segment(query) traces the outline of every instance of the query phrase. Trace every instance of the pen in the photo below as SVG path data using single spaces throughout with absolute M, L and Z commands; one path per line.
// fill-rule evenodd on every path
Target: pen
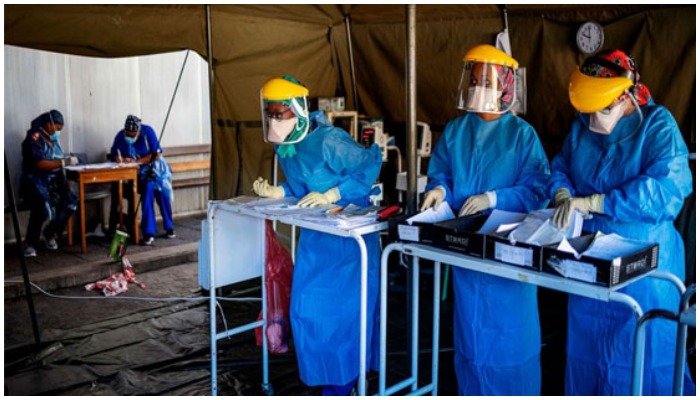
M 331 209 L 325 212 L 327 213 L 337 213 L 343 210 L 343 207 L 341 206 Z

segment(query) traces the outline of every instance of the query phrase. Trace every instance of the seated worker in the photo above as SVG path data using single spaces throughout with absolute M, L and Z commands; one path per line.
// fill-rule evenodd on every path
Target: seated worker
M 323 386 L 322 395 L 349 395 L 358 380 L 360 351 L 360 250 L 355 240 L 308 229 L 301 229 L 294 269 L 290 307 L 290 318 L 301 380 L 308 386 Z M 264 140 L 272 143 L 287 181 L 278 186 L 272 186 L 260 176 L 254 183 L 254 192 L 261 197 L 278 198 L 289 196 L 301 199 L 297 205 L 308 207 L 336 204 L 342 206 L 350 204 L 368 206 L 371 187 L 379 175 L 382 159 L 381 150 L 374 143 L 368 150 L 354 140 L 348 133 L 331 125 L 321 110 L 309 114 L 307 97 L 309 90 L 292 77 L 285 76 L 267 81 L 261 89 L 262 116 Z M 367 251 L 367 366 L 376 370 L 378 365 L 378 310 L 380 246 L 379 233 L 363 235 Z
M 133 115 L 129 115 L 126 120 L 124 128 L 117 133 L 110 153 L 111 159 L 118 163 L 136 163 L 141 164 L 138 176 L 138 191 L 141 195 L 142 213 L 141 229 L 143 236 L 142 245 L 152 245 L 155 239 L 157 226 L 154 205 L 154 200 L 158 204 L 163 220 L 163 226 L 166 232 L 164 237 L 169 238 L 176 237 L 173 226 L 171 202 L 172 194 L 172 170 L 162 155 L 162 151 L 156 133 L 152 127 L 141 123 L 141 119 Z M 110 234 L 114 233 L 116 227 L 118 204 L 113 200 L 110 213 Z M 116 183 L 113 187 L 112 199 L 118 198 Z M 129 204 L 129 215 L 133 215 L 134 209 L 133 204 Z M 126 191 L 132 190 L 130 184 L 126 184 Z
M 57 237 L 61 235 L 68 219 L 77 209 L 77 197 L 70 191 L 63 168 L 66 165 L 74 165 L 78 163 L 77 157 L 65 157 L 58 138 L 65 123 L 62 114 L 55 109 L 42 114 L 33 120 L 22 145 L 22 174 L 20 184 L 20 196 L 28 203 L 30 210 L 30 216 L 26 233 L 24 253 L 25 257 L 33 257 L 37 255 L 36 250 L 40 237 L 41 229 L 45 222 L 50 221 L 43 232 L 47 250 L 57 250 Z

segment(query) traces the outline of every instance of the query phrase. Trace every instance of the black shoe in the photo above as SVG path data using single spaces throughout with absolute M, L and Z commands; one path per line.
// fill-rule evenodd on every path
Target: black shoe
M 173 229 L 170 229 L 166 231 L 166 238 L 167 238 L 171 239 L 176 237 L 176 235 Z
M 148 246 L 154 245 L 153 244 L 155 239 L 154 236 L 147 236 L 141 241 L 141 245 Z

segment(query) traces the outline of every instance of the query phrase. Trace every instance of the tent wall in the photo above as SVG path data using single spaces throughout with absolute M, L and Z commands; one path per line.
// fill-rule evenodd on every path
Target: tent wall
M 353 104 L 344 22 L 344 15 L 350 15 L 360 108 L 369 117 L 382 117 L 388 121 L 403 121 L 405 102 L 404 76 L 405 18 L 403 5 L 260 5 L 213 6 L 212 11 L 212 38 L 215 78 L 212 197 L 220 199 L 247 192 L 256 175 L 271 176 L 271 147 L 263 143 L 260 132 L 251 121 L 260 121 L 259 88 L 268 77 L 290 73 L 307 85 L 313 96 L 346 95 L 348 106 Z M 594 20 L 604 25 L 606 47 L 618 47 L 630 51 L 637 59 L 642 78 L 658 103 L 666 105 L 676 118 L 691 151 L 695 151 L 695 6 L 591 5 L 508 5 L 509 27 L 514 55 L 528 71 L 528 120 L 538 132 L 550 158 L 558 151 L 575 114 L 567 99 L 568 77 L 574 67 L 584 59 L 574 45 L 575 32 L 583 21 Z M 80 54 L 110 57 L 151 53 L 191 48 L 206 59 L 206 22 L 202 5 L 160 6 L 5 6 L 5 44 Z M 458 114 L 453 104 L 463 55 L 470 46 L 483 42 L 492 43 L 503 25 L 499 7 L 492 5 L 417 5 L 418 118 L 439 128 Z M 398 137 L 404 132 L 389 132 Z

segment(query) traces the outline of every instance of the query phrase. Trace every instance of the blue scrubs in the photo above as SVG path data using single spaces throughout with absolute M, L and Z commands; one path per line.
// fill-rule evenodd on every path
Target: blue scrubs
M 683 242 L 673 223 L 683 205 L 684 200 L 692 191 L 692 178 L 688 163 L 688 151 L 674 118 L 667 109 L 651 102 L 641 109 L 644 116 L 642 125 L 637 129 L 640 120 L 637 112 L 622 118 L 610 135 L 597 134 L 588 129 L 589 114 L 581 114 L 574 123 L 560 153 L 553 159 L 549 193 L 552 197 L 558 188 L 565 187 L 576 197 L 605 193 L 604 214 L 592 214 L 593 218 L 584 222 L 584 231 L 610 233 L 660 244 L 658 269 L 671 272 L 683 281 L 685 275 Z M 635 319 L 628 306 L 569 295 L 566 395 L 630 395 Z M 647 325 L 643 395 L 672 395 L 672 388 L 677 324 L 657 319 Z M 679 308 L 679 293 L 669 282 L 647 278 L 620 290 L 636 299 L 644 311 L 659 308 L 675 311 Z M 695 390 L 686 367 L 685 394 L 694 394 Z
M 357 241 L 302 228 L 298 245 L 291 297 L 290 316 L 300 375 L 303 382 L 310 386 L 323 385 L 347 386 L 359 377 L 360 315 L 360 253 Z M 378 177 L 382 162 L 380 149 L 376 146 L 366 149 L 352 139 L 348 133 L 332 126 L 320 111 L 309 115 L 312 123 L 311 132 L 300 142 L 295 145 L 296 155 L 279 160 L 287 181 L 281 184 L 287 196 L 301 198 L 313 191 L 322 193 L 334 187 L 338 187 L 341 197 L 339 205 L 354 204 L 360 206 L 369 206 L 369 194 L 372 185 Z M 378 330 L 378 275 L 380 256 L 380 243 L 378 233 L 363 236 L 367 247 L 368 273 L 367 332 L 367 364 L 377 370 Z
M 172 194 L 172 170 L 162 155 L 154 162 L 153 171 L 153 176 L 148 176 L 149 165 L 145 164 L 140 167 L 138 179 L 139 183 L 139 190 L 142 197 L 142 215 L 141 228 L 144 236 L 155 236 L 157 227 L 155 214 L 154 201 L 158 204 L 163 220 L 163 226 L 166 231 L 173 229 L 171 200 Z M 162 153 L 162 149 L 159 144 L 157 136 L 152 127 L 142 124 L 140 133 L 134 144 L 129 144 L 125 139 L 124 130 L 119 131 L 115 138 L 111 151 L 111 157 L 115 160 L 118 156 L 138 159 L 155 152 Z
M 536 286 L 459 268 L 453 266 L 453 283 L 455 298 L 454 327 L 455 367 L 460 395 L 539 395 L 541 386 L 540 355 L 540 334 Z M 534 129 L 522 119 L 508 113 L 493 121 L 484 121 L 476 114 L 468 113 L 450 122 L 438 142 L 429 164 L 427 190 L 441 185 L 446 191 L 446 200 L 453 210 L 459 210 L 468 197 L 493 190 L 497 193 L 497 209 L 524 213 L 546 206 L 546 187 L 549 171 L 548 161 Z
M 22 172 L 20 192 L 25 202 L 29 202 L 30 216 L 25 240 L 27 244 L 36 247 L 40 239 L 41 227 L 45 221 L 50 220 L 45 232 L 46 236 L 60 235 L 64 228 L 69 217 L 76 211 L 78 203 L 77 198 L 70 190 L 62 170 L 59 168 L 49 172 L 42 171 L 36 168 L 36 164 L 43 160 L 59 160 L 65 157 L 59 141 L 52 142 L 39 132 L 40 128 L 29 130 L 25 139 L 22 143 Z

